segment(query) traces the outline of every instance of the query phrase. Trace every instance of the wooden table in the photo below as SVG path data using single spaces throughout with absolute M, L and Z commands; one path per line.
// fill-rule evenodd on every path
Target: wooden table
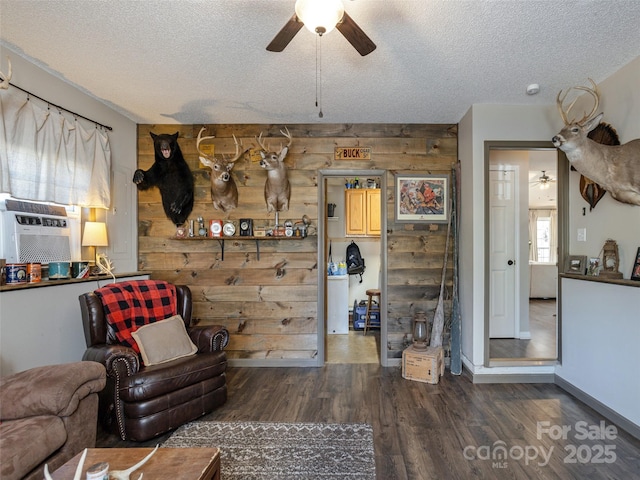
M 144 473 L 143 480 L 166 479 L 197 480 L 220 480 L 220 457 L 218 448 L 159 448 L 157 452 L 141 467 L 132 475 L 132 479 L 138 478 L 140 473 Z M 91 466 L 100 462 L 108 462 L 110 471 L 127 469 L 141 460 L 151 452 L 153 448 L 103 448 L 101 449 L 89 449 L 83 468 L 81 479 L 84 480 L 86 476 L 86 470 Z M 50 475 L 53 480 L 72 480 L 82 454 L 82 451 Z

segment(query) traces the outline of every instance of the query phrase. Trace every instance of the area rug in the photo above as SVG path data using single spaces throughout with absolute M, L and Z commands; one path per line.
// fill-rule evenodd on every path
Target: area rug
M 272 423 L 223 422 L 195 421 L 180 427 L 163 443 L 161 447 L 218 447 L 221 451 L 221 480 L 252 480 L 275 479 L 287 480 L 300 479 L 338 479 L 375 480 L 375 465 L 372 426 L 365 424 Z

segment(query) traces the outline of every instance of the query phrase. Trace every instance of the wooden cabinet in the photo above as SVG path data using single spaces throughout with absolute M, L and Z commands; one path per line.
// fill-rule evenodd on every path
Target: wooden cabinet
M 380 224 L 380 189 L 346 189 L 345 194 L 346 228 L 346 235 L 371 236 L 379 236 L 381 231 Z
M 366 199 L 367 203 L 367 235 L 375 235 L 379 236 L 381 233 L 381 206 L 380 189 L 372 189 L 367 191 Z

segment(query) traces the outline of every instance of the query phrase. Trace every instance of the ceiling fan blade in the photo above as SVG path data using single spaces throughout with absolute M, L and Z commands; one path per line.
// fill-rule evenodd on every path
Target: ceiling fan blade
M 277 34 L 266 48 L 268 51 L 277 52 L 282 52 L 286 46 L 287 46 L 302 27 L 303 26 L 303 22 L 299 20 L 295 13 L 291 18 Z
M 376 45 L 373 42 L 355 22 L 345 11 L 342 19 L 336 26 L 336 27 L 352 46 L 359 52 L 361 56 L 365 56 L 372 52 L 376 49 Z

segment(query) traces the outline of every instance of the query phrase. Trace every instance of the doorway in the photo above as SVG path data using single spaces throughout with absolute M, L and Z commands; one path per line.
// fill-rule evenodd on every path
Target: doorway
M 382 346 L 386 340 L 386 308 L 382 308 L 386 298 L 386 234 L 377 237 L 363 236 L 352 237 L 346 234 L 345 187 L 345 178 L 353 178 L 357 177 L 363 181 L 369 180 L 379 186 L 382 192 L 386 191 L 385 172 L 376 170 L 325 170 L 319 172 L 318 187 L 318 264 L 324 266 L 318 269 L 318 365 L 329 363 L 371 363 L 386 364 L 385 352 Z M 377 288 L 381 289 L 380 327 L 364 333 L 360 326 L 354 327 L 353 310 L 360 302 L 367 299 L 365 291 L 370 288 Z M 348 275 L 344 278 L 328 275 L 326 266 L 330 258 L 336 263 L 345 260 L 346 247 L 351 241 L 355 239 L 365 260 L 366 268 L 360 284 L 360 275 Z M 380 195 L 380 221 L 382 232 L 386 231 L 386 195 Z M 339 317 L 336 321 L 336 310 Z M 343 325 L 347 321 L 348 326 Z
M 485 166 L 487 191 L 486 210 L 487 219 L 486 238 L 486 272 L 487 298 L 485 309 L 485 365 L 505 365 L 532 362 L 554 364 L 559 359 L 559 266 L 565 240 L 564 211 L 568 164 L 562 161 L 557 150 L 549 142 L 485 142 Z

